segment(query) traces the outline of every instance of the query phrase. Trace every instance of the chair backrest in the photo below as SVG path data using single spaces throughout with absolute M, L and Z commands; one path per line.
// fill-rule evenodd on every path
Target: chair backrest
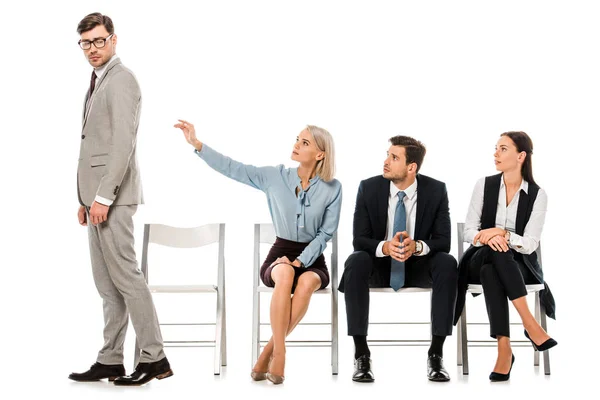
M 215 243 L 219 243 L 218 266 L 218 285 L 224 284 L 224 255 L 225 223 L 215 224 L 217 223 L 188 228 L 176 227 L 160 224 L 145 224 L 144 228 L 144 232 L 141 268 L 148 282 L 148 247 L 150 243 L 176 248 L 196 248 L 201 247 Z
M 254 235 L 254 287 L 257 288 L 260 284 L 259 270 L 262 264 L 260 250 L 260 244 L 272 244 L 276 241 L 276 236 L 273 224 L 269 223 L 265 223 L 263 224 L 255 224 Z M 338 284 L 337 279 L 338 247 L 337 233 L 336 231 L 327 247 L 331 246 L 331 257 L 330 268 L 332 288 L 337 291 Z
M 200 247 L 220 241 L 220 231 L 222 224 L 210 224 L 197 227 L 187 228 L 174 227 L 160 224 L 146 224 L 144 233 L 148 235 L 148 242 L 162 245 L 170 247 L 183 248 L 191 248 Z

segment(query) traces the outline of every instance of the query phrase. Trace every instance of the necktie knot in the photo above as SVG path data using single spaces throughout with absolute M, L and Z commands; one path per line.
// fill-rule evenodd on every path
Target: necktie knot
M 399 201 L 403 201 L 403 200 L 406 195 L 407 194 L 403 191 L 399 191 L 397 194 Z

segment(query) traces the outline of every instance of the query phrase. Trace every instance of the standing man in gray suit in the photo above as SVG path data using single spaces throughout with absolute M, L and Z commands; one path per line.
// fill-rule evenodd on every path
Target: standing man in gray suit
M 153 301 L 144 277 L 138 266 L 134 247 L 133 216 L 143 200 L 140 175 L 136 155 L 136 139 L 140 115 L 141 99 L 140 88 L 132 72 L 124 66 L 116 55 L 117 36 L 111 19 L 99 13 L 93 13 L 82 19 L 77 28 L 80 38 L 79 44 L 86 58 L 94 69 L 85 100 L 77 181 L 80 206 L 78 214 L 79 224 L 88 227 L 89 242 L 93 277 L 99 293 L 103 300 L 104 320 L 104 344 L 98 354 L 97 360 L 87 372 L 69 374 L 70 379 L 78 381 L 93 381 L 106 378 L 118 385 L 143 385 L 154 378 L 163 379 L 173 374 L 163 350 L 163 342 Z M 130 315 L 141 352 L 134 374 L 126 376 L 123 364 L 123 346 Z

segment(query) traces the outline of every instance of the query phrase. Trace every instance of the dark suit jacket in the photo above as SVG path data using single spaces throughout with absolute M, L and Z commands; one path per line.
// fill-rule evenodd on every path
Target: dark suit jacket
M 375 263 L 374 270 L 370 283 L 370 287 L 389 287 L 391 257 L 376 258 L 375 254 L 378 244 L 386 239 L 386 234 L 390 181 L 382 176 L 375 176 L 361 182 L 358 191 L 355 209 L 353 227 L 353 245 L 355 251 L 365 251 L 373 257 Z M 445 184 L 427 176 L 418 174 L 417 179 L 418 184 L 417 191 L 416 218 L 414 240 L 421 240 L 429 246 L 431 254 L 438 252 L 449 252 L 451 245 L 451 223 L 449 213 L 449 203 Z M 407 265 L 412 262 L 419 257 L 412 257 L 407 260 Z

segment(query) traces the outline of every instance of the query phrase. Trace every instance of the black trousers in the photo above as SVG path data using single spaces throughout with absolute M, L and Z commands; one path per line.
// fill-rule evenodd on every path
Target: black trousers
M 522 255 L 512 249 L 507 252 L 498 252 L 493 250 L 488 246 L 484 246 L 475 252 L 469 261 L 469 283 L 482 283 L 487 311 L 490 323 L 490 333 L 491 337 L 503 336 L 510 337 L 509 310 L 508 299 L 513 300 L 527 295 L 526 283 L 537 283 L 535 278 L 523 261 Z
M 453 317 L 457 293 L 457 262 L 454 257 L 446 253 L 436 253 L 420 257 L 411 257 L 406 263 L 405 287 L 413 287 L 432 288 L 432 309 L 431 313 L 432 325 L 432 334 L 438 336 L 448 336 L 452 334 Z M 369 320 L 369 304 L 370 300 L 369 281 L 374 269 L 378 263 L 365 251 L 356 251 L 350 255 L 345 264 L 344 274 L 342 278 L 346 307 L 348 335 L 367 335 Z

